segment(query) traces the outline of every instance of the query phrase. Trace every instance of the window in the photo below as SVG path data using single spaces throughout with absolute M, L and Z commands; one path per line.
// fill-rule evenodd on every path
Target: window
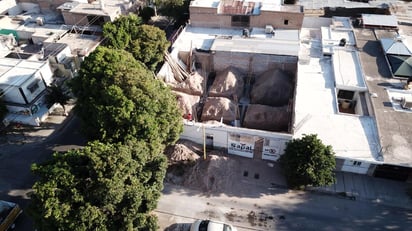
M 357 161 L 353 161 L 353 165 L 356 166 L 360 166 L 362 163 L 363 162 Z
M 31 93 L 33 93 L 39 88 L 39 84 L 38 84 L 40 80 L 38 79 L 35 80 L 35 81 L 30 84 L 27 88 Z
M 234 15 L 233 17 L 232 15 L 231 22 L 232 26 L 237 27 L 249 27 L 250 25 L 250 18 L 249 16 L 241 15 Z
M 284 20 L 284 25 L 288 25 L 289 21 L 290 20 Z
M 338 98 L 342 99 L 346 99 L 351 100 L 353 99 L 354 95 L 355 92 L 353 91 L 343 90 L 339 90 L 338 93 Z

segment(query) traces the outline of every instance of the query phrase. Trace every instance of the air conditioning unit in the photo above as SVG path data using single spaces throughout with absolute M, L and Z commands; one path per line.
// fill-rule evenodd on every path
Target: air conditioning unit
M 273 33 L 274 29 L 272 25 L 266 25 L 265 29 L 265 33 L 268 34 L 269 34 Z
M 407 109 L 412 109 L 412 95 L 408 95 L 408 96 L 403 97 L 401 101 L 401 104 L 402 108 Z

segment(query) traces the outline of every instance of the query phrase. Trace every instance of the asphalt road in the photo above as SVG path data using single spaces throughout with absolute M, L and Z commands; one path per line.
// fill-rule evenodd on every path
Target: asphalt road
M 156 211 L 162 229 L 177 230 L 181 227 L 186 227 L 196 219 L 209 219 L 227 222 L 237 227 L 239 231 L 254 230 L 312 230 L 316 231 L 329 230 L 409 230 L 412 226 L 412 211 L 366 202 L 350 200 L 327 195 L 322 195 L 297 191 L 290 191 L 283 189 L 273 189 L 262 194 L 259 198 L 231 197 L 224 194 L 217 196 L 211 196 L 198 191 L 185 188 L 170 184 L 165 184 L 165 189 Z
M 32 163 L 40 163 L 49 158 L 54 151 L 63 151 L 83 145 L 85 141 L 79 133 L 79 120 L 74 117 L 69 118 L 70 119 L 61 130 L 57 130 L 44 141 L 39 143 L 31 143 L 20 145 L 13 144 L 7 145 L 2 145 L 0 148 L 0 199 L 16 202 L 24 209 L 27 207 L 29 200 L 27 194 L 30 190 L 34 182 L 34 175 L 31 174 L 30 167 Z M 16 222 L 16 227 L 15 231 L 29 231 L 34 230 L 32 223 L 27 214 L 23 213 Z

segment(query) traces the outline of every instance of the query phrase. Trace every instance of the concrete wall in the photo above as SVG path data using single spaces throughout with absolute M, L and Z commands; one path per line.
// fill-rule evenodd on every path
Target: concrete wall
M 213 57 L 213 65 L 215 71 L 220 71 L 225 69 L 226 67 L 231 66 L 238 68 L 248 74 L 250 66 L 252 68 L 251 72 L 255 74 L 259 74 L 269 69 L 278 67 L 283 70 L 288 71 L 296 72 L 297 57 L 289 56 L 279 56 L 262 54 L 242 53 L 231 52 L 221 51 L 216 51 Z
M 263 28 L 267 25 L 271 25 L 277 29 L 300 29 L 302 25 L 304 14 L 296 12 L 265 11 L 261 11 L 261 15 L 250 15 L 250 27 L 258 27 Z M 227 15 L 217 14 L 217 8 L 196 7 L 190 6 L 190 24 L 195 27 L 201 27 L 224 28 L 230 28 L 232 27 L 231 23 L 232 15 Z M 285 20 L 287 20 L 287 25 L 285 24 Z
M 222 126 L 219 124 L 205 124 L 187 121 L 184 122 L 184 130 L 180 137 L 180 138 L 190 140 L 199 144 L 203 144 L 203 136 L 205 135 L 213 138 L 213 147 L 229 150 L 228 153 L 249 158 L 256 158 L 254 148 L 258 147 L 256 144 L 263 139 L 267 141 L 264 144 L 263 149 L 256 150 L 261 153 L 260 158 L 274 161 L 278 159 L 284 152 L 285 143 L 292 139 L 292 135 L 288 134 L 272 132 L 226 126 Z M 237 142 L 233 137 L 237 135 L 242 142 Z
M 263 11 L 262 10 L 261 15 L 253 16 L 251 16 L 250 23 L 250 27 L 258 27 L 263 28 L 267 25 L 271 25 L 276 29 L 301 29 L 304 16 L 304 13 L 285 12 Z
M 6 103 L 8 102 L 24 104 L 26 103 L 22 95 L 19 90 L 19 87 L 12 86 L 1 84 L 0 87 L 2 89 L 4 89 L 4 93 L 3 99 Z
M 345 159 L 341 169 L 341 171 L 350 172 L 361 174 L 367 174 L 369 170 L 371 164 L 367 162 L 364 161 Z

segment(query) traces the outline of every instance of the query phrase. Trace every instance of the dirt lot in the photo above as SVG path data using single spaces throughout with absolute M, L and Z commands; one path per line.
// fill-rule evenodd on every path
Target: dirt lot
M 181 140 L 177 144 L 166 149 L 166 154 L 169 160 L 169 166 L 165 181 L 171 183 L 184 186 L 190 188 L 200 189 L 204 192 L 209 192 L 211 193 L 221 191 L 233 183 L 229 180 L 234 173 L 230 170 L 235 167 L 237 163 L 236 159 L 228 158 L 225 152 L 217 150 L 212 150 L 207 152 L 207 158 L 203 160 L 203 149 L 201 145 L 185 140 Z

